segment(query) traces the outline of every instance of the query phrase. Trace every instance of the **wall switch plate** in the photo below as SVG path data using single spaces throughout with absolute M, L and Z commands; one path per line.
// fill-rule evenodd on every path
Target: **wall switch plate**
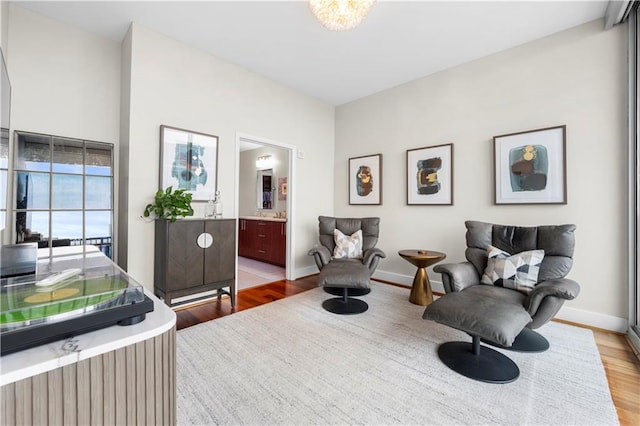
M 304 159 L 305 155 L 304 151 L 300 150 L 298 150 L 297 153 L 297 157 L 300 159 Z

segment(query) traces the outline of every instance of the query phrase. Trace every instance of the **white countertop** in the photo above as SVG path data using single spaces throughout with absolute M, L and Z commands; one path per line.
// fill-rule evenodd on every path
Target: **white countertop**
M 256 216 L 241 216 L 238 218 L 247 220 L 268 221 L 281 222 L 285 222 L 288 220 L 285 218 L 268 217 Z
M 62 340 L 17 352 L 0 357 L 0 385 L 6 385 L 45 372 L 127 346 L 159 335 L 171 329 L 176 324 L 176 314 L 146 288 L 145 293 L 154 303 L 154 311 L 146 314 L 146 319 L 138 324 L 127 326 L 116 325 Z

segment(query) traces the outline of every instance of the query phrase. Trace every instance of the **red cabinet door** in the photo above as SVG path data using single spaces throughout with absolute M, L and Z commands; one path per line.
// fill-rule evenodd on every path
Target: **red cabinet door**
M 241 219 L 239 223 L 239 241 L 238 252 L 239 256 L 247 257 L 256 260 L 278 265 L 284 267 L 286 263 L 286 222 Z
M 274 264 L 284 267 L 286 264 L 286 222 L 273 222 L 272 231 L 273 250 L 273 254 L 272 259 Z

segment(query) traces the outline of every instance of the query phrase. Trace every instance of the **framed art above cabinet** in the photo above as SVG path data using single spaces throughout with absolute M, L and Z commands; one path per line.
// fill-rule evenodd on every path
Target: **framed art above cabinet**
M 192 201 L 207 201 L 216 193 L 217 183 L 218 136 L 161 125 L 160 130 L 160 189 L 164 190 L 170 186 L 174 189 L 183 189 L 192 193 Z

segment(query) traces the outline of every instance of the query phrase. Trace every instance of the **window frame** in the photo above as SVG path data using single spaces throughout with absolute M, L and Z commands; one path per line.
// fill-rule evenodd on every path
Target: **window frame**
M 23 213 L 45 212 L 48 214 L 47 237 L 38 241 L 42 246 L 42 241 L 47 241 L 45 247 L 50 249 L 56 245 L 54 237 L 54 212 L 80 212 L 82 217 L 81 237 L 72 239 L 71 245 L 98 245 L 107 256 L 113 259 L 115 255 L 115 187 L 115 145 L 111 143 L 44 134 L 34 132 L 15 130 L 13 134 L 13 151 L 9 158 L 11 169 L 12 184 L 11 199 L 7 206 L 7 215 L 11 212 L 10 224 L 11 228 L 11 241 L 18 244 L 25 241 L 18 241 L 19 232 L 17 228 L 18 214 Z M 18 177 L 19 173 L 43 173 L 48 175 L 49 181 L 47 208 L 35 208 L 31 207 L 19 208 L 17 204 L 18 190 Z M 20 152 L 19 148 L 20 138 L 30 136 L 46 140 L 49 146 L 49 166 L 48 171 L 35 170 L 23 165 L 18 167 Z M 54 207 L 54 177 L 61 176 L 80 176 L 82 183 L 80 207 L 68 208 Z M 65 146 L 65 142 L 82 148 L 81 173 L 56 170 L 54 166 L 55 146 Z M 110 191 L 109 208 L 87 208 L 87 178 L 93 177 L 108 178 Z M 96 236 L 87 235 L 87 222 L 86 218 L 88 212 L 108 212 L 109 220 L 109 234 L 106 241 L 101 240 L 94 244 Z M 109 152 L 109 174 L 87 173 L 87 150 L 98 149 Z

